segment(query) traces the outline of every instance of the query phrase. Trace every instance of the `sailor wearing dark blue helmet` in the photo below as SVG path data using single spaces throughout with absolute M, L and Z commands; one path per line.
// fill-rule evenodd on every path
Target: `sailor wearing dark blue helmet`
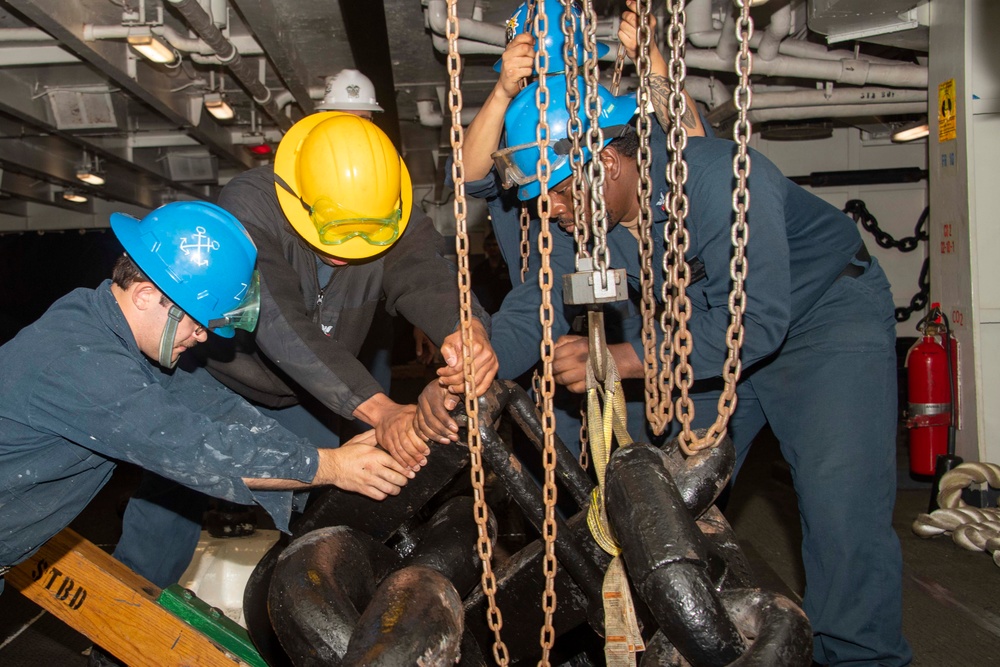
M 37 320 L 0 348 L 0 571 L 21 562 L 72 521 L 106 483 L 118 461 L 127 461 L 212 496 L 267 509 L 280 529 L 287 530 L 293 490 L 332 484 L 380 499 L 397 492 L 411 476 L 367 435 L 358 437 L 356 446 L 324 451 L 284 429 L 202 372 L 201 377 L 173 368 L 182 352 L 206 340 L 210 332 L 232 337 L 234 328 L 252 329 L 257 321 L 256 247 L 235 217 L 215 205 L 199 202 L 179 202 L 163 206 L 140 220 L 115 213 L 111 226 L 126 252 L 115 265 L 112 278 L 95 289 L 77 289 L 57 301 Z
M 744 317 L 743 376 L 730 429 L 740 465 L 752 441 L 766 422 L 772 428 L 791 467 L 803 530 L 802 556 L 807 583 L 802 603 L 814 630 L 814 660 L 825 665 L 907 665 L 912 657 L 901 628 L 901 552 L 891 521 L 895 491 L 895 320 L 889 284 L 878 262 L 869 256 L 854 222 L 834 207 L 788 180 L 765 156 L 751 149 L 747 299 Z M 728 351 L 726 344 L 729 308 L 734 143 L 728 140 L 691 137 L 686 148 L 689 246 L 684 256 L 699 274 L 686 291 L 691 299 L 689 327 L 695 344 L 689 358 L 696 380 L 718 378 Z M 627 270 L 630 287 L 639 288 L 637 135 L 629 129 L 597 153 L 603 165 L 612 263 Z M 652 140 L 653 266 L 661 266 L 664 244 L 667 148 L 665 134 L 654 124 Z M 556 381 L 574 391 L 584 391 L 588 341 L 580 336 L 564 336 L 556 342 L 553 366 Z M 549 192 L 552 216 L 565 230 L 572 227 L 571 179 L 555 175 Z M 622 378 L 644 376 L 642 341 L 638 336 L 633 341 L 610 346 Z M 540 120 L 532 101 L 512 104 L 506 116 L 507 131 L 533 132 Z M 705 427 L 715 420 L 718 390 L 697 394 L 694 427 Z M 531 147 L 519 147 L 510 161 L 519 176 L 533 172 Z M 618 123 L 610 117 L 600 121 L 608 132 Z M 518 331 L 536 325 L 535 318 L 525 318 Z M 550 161 L 559 157 L 551 146 Z

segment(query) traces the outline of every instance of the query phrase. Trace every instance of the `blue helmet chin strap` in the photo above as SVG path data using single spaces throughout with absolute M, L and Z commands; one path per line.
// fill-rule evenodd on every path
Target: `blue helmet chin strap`
M 173 358 L 174 342 L 179 322 L 184 318 L 184 312 L 180 308 L 171 303 L 168 313 L 168 317 L 162 333 L 160 342 L 158 363 L 165 368 L 171 369 L 175 367 L 178 360 Z

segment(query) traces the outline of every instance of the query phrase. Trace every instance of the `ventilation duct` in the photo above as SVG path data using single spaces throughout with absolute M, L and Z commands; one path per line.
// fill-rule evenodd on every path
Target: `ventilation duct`
M 218 159 L 206 150 L 192 150 L 172 151 L 166 155 L 166 160 L 168 176 L 171 180 L 179 182 L 216 182 L 218 177 Z
M 117 121 L 109 89 L 104 86 L 82 86 L 78 87 L 62 87 L 55 89 L 49 89 L 46 93 L 55 126 L 60 130 L 109 129 L 118 127 Z

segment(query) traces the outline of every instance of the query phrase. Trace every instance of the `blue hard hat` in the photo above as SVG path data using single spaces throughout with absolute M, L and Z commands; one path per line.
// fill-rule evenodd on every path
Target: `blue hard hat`
M 140 220 L 127 214 L 112 213 L 110 219 L 111 228 L 132 260 L 165 296 L 202 326 L 227 339 L 234 335 L 234 327 L 253 331 L 259 310 L 259 282 L 255 266 L 257 254 L 256 247 L 241 223 L 226 210 L 206 202 L 191 201 L 169 203 L 154 210 Z
M 543 3 L 547 22 L 545 45 L 548 58 L 547 72 L 551 74 L 565 71 L 564 50 L 565 38 L 562 27 L 564 8 L 562 0 L 537 0 Z M 528 17 L 528 2 L 523 2 L 506 22 L 507 33 L 506 40 L 508 44 L 516 35 L 524 33 L 529 30 L 534 31 L 533 20 L 531 26 L 526 25 Z M 574 40 L 578 67 L 583 68 L 583 55 L 582 12 L 577 2 L 573 2 L 574 27 Z M 597 57 L 602 57 L 609 52 L 609 46 L 597 42 Z M 494 71 L 500 73 L 502 60 L 498 60 L 494 66 Z M 537 40 L 534 48 L 538 48 Z
M 494 161 L 506 188 L 519 185 L 518 198 L 524 202 L 541 194 L 537 175 L 539 153 L 536 131 L 540 119 L 535 97 L 539 82 L 533 82 L 520 92 L 510 104 L 505 114 L 506 148 L 493 153 Z M 569 113 L 566 95 L 566 76 L 560 75 L 546 78 L 549 97 L 546 118 L 549 130 L 549 148 L 550 175 L 548 182 L 551 187 L 568 178 L 572 172 L 570 160 Z M 599 124 L 604 131 L 604 145 L 623 133 L 638 108 L 634 93 L 615 97 L 599 83 L 598 94 L 601 102 Z M 586 113 L 586 84 L 583 77 L 578 77 L 578 88 L 581 99 L 579 115 L 582 127 L 581 146 L 585 163 L 591 158 L 585 135 L 590 129 L 590 120 Z

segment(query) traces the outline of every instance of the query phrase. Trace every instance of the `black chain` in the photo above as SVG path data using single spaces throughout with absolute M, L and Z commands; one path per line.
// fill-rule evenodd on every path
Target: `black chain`
M 860 222 L 863 228 L 874 236 L 877 244 L 884 248 L 894 248 L 904 252 L 910 252 L 916 249 L 920 241 L 926 241 L 929 237 L 925 227 L 929 212 L 929 207 L 925 208 L 914 229 L 914 235 L 897 240 L 879 227 L 877 219 L 870 213 L 862 200 L 853 199 L 848 201 L 842 211 L 851 216 L 856 222 Z
M 848 201 L 842 211 L 851 216 L 856 222 L 860 222 L 863 228 L 874 236 L 878 245 L 885 248 L 895 248 L 903 252 L 909 252 L 915 250 L 919 242 L 929 240 L 926 224 L 929 216 L 929 206 L 924 209 L 915 227 L 913 236 L 897 240 L 879 227 L 877 219 L 870 213 L 862 200 L 853 199 Z M 895 308 L 895 321 L 900 322 L 908 321 L 914 312 L 921 311 L 926 307 L 929 300 L 929 257 L 924 260 L 918 279 L 918 292 L 911 298 L 909 306 Z
M 919 275 L 918 282 L 919 290 L 911 299 L 908 307 L 897 307 L 895 310 L 895 320 L 898 322 L 907 322 L 914 312 L 921 311 L 926 308 L 929 298 L 929 258 L 925 258 Z

